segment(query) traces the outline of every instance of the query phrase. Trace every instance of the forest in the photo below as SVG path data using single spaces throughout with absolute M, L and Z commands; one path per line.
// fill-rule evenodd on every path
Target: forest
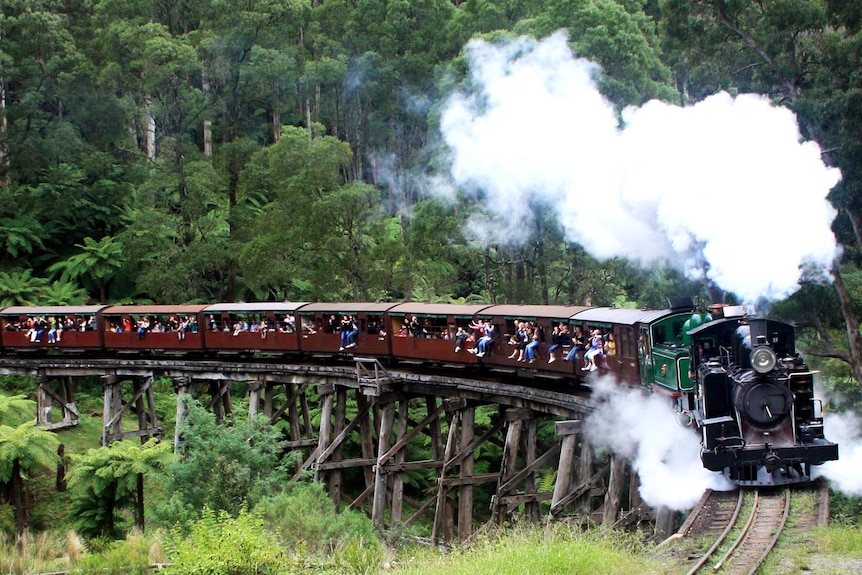
M 599 257 L 566 234 L 559 214 L 525 192 L 517 230 L 502 237 L 472 233 L 477 215 L 491 218 L 482 186 L 451 178 L 452 144 L 441 135 L 446 98 L 471 82 L 465 46 L 472 38 L 500 44 L 524 37 L 544 39 L 563 29 L 571 53 L 597 64 L 596 83 L 615 113 L 656 100 L 687 108 L 715 93 L 759 94 L 796 115 L 801 138 L 819 143 L 825 164 L 840 169 L 841 179 L 827 197 L 837 212 L 832 227 L 841 251 L 831 264 L 829 281 L 800 281 L 799 289 L 769 310 L 806 328 L 807 352 L 830 358 L 846 377 L 862 382 L 862 340 L 859 335 L 859 153 L 859 75 L 861 7 L 837 0 L 745 2 L 658 0 L 445 1 L 441 0 L 93 1 L 3 1 L 0 31 L 0 305 L 37 304 L 252 301 L 467 301 L 662 306 L 667 298 L 682 294 L 734 301 L 739 295 L 692 279 L 660 261 L 646 267 L 624 256 Z M 561 164 L 574 142 L 562 134 L 541 152 Z M 710 205 L 694 201 L 691 210 L 707 213 Z M 537 112 L 536 123 L 556 121 Z
M 612 231 L 601 228 L 573 237 L 561 204 L 587 203 L 600 176 L 579 187 L 577 197 L 539 194 L 536 174 L 554 175 L 578 154 L 603 149 L 599 141 L 578 142 L 562 108 L 545 107 L 528 99 L 520 106 L 525 115 L 503 123 L 499 156 L 488 168 L 508 176 L 512 164 L 535 162 L 526 179 L 508 178 L 514 200 L 491 194 L 497 182 L 473 170 L 485 157 L 455 158 L 462 143 L 452 138 L 455 103 L 467 101 L 488 119 L 498 94 L 476 93 L 478 60 L 497 57 L 481 46 L 504 46 L 516 57 L 543 51 L 561 38 L 570 57 L 590 62 L 590 75 L 614 123 L 636 125 L 630 110 L 645 110 L 656 102 L 690 111 L 713 96 L 754 94 L 795 117 L 799 141 L 819 144 L 818 162 L 841 173 L 826 197 L 835 215 L 827 223 L 837 247 L 823 274 L 801 273 L 793 287 L 766 301 L 768 314 L 797 324 L 801 351 L 816 360 L 837 395 L 859 401 L 862 371 L 862 4 L 837 0 L 0 0 L 0 306 L 245 301 L 413 301 L 565 304 L 663 307 L 667 297 L 690 296 L 746 304 L 750 294 L 687 274 L 668 257 L 645 261 L 591 245 L 614 243 Z M 812 234 L 813 226 L 786 223 L 765 244 L 753 231 L 735 259 L 754 259 L 761 248 L 775 254 Z M 690 180 L 676 199 L 694 221 L 742 211 L 738 204 L 721 210 L 696 192 L 709 181 Z M 772 191 L 771 218 L 781 222 L 779 206 L 806 212 L 797 193 L 773 170 L 757 184 Z M 678 149 L 663 149 L 657 141 L 649 161 L 685 164 Z M 0 482 L 17 475 L 0 451 Z M 11 408 L 0 410 L 0 430 L 25 432 L 9 425 Z M 722 169 L 750 179 L 752 168 L 729 164 Z M 700 159 L 725 164 L 713 148 L 703 147 Z M 563 73 L 546 80 L 553 90 L 563 90 Z M 778 148 L 747 151 L 757 161 Z M 744 148 L 746 137 L 741 131 L 730 147 Z M 726 236 L 742 225 L 739 220 L 726 222 Z

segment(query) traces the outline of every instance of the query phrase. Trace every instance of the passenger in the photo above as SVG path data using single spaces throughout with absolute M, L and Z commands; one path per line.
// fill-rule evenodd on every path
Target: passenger
M 149 319 L 144 315 L 137 323 L 137 339 L 144 339 L 147 332 L 150 328 L 150 323 Z
M 269 330 L 266 319 L 262 319 L 259 324 L 259 330 L 261 334 L 261 339 L 266 339 L 268 330 Z
M 233 336 L 238 336 L 241 332 L 246 331 L 247 331 L 247 324 L 246 324 L 245 328 L 242 320 L 239 320 L 234 323 L 233 334 Z
M 213 314 L 210 314 L 207 319 L 207 329 L 211 331 L 217 331 L 218 329 L 218 324 Z
M 44 317 L 38 316 L 34 322 L 32 329 L 33 332 L 30 341 L 33 342 L 40 342 L 43 335 L 47 332 L 48 328 L 48 324 Z
M 419 318 L 414 315 L 407 323 L 407 334 L 412 337 L 419 337 L 422 328 L 419 322 Z
M 454 350 L 457 353 L 461 351 L 465 344 L 465 342 L 469 336 L 469 333 L 461 325 L 457 329 L 454 337 L 456 342 Z
M 355 316 L 351 315 L 350 318 L 350 331 L 348 334 L 348 342 L 346 348 L 352 348 L 356 346 L 357 340 L 359 333 L 359 323 Z
M 564 361 L 574 361 L 578 352 L 586 349 L 584 336 L 581 326 L 576 326 L 574 334 L 572 336 L 572 346 L 568 353 L 563 358 Z
M 590 346 L 584 355 L 585 365 L 581 370 L 591 372 L 597 370 L 596 358 L 602 353 L 603 345 L 603 339 L 600 331 L 597 329 L 592 332 L 591 331 Z
M 47 320 L 48 324 L 48 343 L 53 344 L 58 341 L 57 336 L 58 327 L 56 319 L 51 317 Z
M 478 324 L 471 324 L 470 327 L 480 333 L 480 336 L 476 347 L 472 348 L 468 351 L 475 354 L 478 357 L 484 357 L 489 352 L 488 345 L 492 343 L 495 329 L 491 321 L 492 320 L 480 320 Z
M 188 316 L 178 321 L 177 328 L 178 340 L 182 342 L 185 338 L 189 327 L 190 322 Z
M 525 357 L 528 363 L 532 364 L 536 361 L 538 354 L 538 348 L 541 343 L 542 337 L 541 331 L 538 325 L 532 324 L 530 329 L 529 342 L 526 346 L 525 351 Z
M 556 350 L 562 348 L 572 345 L 572 339 L 567 323 L 560 323 L 556 328 L 555 326 L 552 336 L 552 344 L 549 349 L 549 356 L 548 363 L 550 364 L 557 360 L 555 354 Z
M 339 351 L 343 351 L 355 347 L 359 330 L 357 322 L 353 315 L 344 315 L 341 321 L 340 329 L 341 331 L 341 342 Z
M 509 344 L 514 346 L 516 348 L 508 358 L 511 359 L 517 359 L 517 361 L 523 361 L 526 347 L 529 342 L 529 336 L 526 322 L 520 321 L 515 323 L 515 332 L 510 336 Z
M 612 331 L 608 333 L 604 348 L 604 354 L 610 357 L 616 356 L 617 348 L 615 338 Z

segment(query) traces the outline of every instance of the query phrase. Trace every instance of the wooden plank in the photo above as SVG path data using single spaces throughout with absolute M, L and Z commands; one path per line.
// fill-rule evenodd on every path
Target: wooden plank
M 448 488 L 459 486 L 469 486 L 498 481 L 499 477 L 499 473 L 491 473 L 489 474 L 475 475 L 471 476 L 443 479 L 439 481 Z
M 352 459 L 340 461 L 320 462 L 314 464 L 314 468 L 319 471 L 326 471 L 346 469 L 366 466 L 371 467 L 376 463 L 376 459 Z
M 565 436 L 579 433 L 581 428 L 581 420 L 568 420 L 566 421 L 559 421 L 555 422 L 555 435 Z
M 603 478 L 608 472 L 610 468 L 609 463 L 605 466 L 586 481 L 571 491 L 555 505 L 552 505 L 551 511 L 551 515 L 557 517 L 565 506 L 587 493 L 592 489 L 593 484 Z

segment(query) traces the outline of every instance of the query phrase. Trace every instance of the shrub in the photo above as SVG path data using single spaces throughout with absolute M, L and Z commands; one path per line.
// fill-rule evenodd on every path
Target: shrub
M 324 552 L 346 544 L 353 539 L 368 542 L 377 542 L 371 521 L 365 514 L 357 511 L 338 512 L 321 484 L 292 484 L 288 491 L 265 500 L 258 507 L 268 527 L 285 547 L 295 548 L 303 542 L 311 553 Z
M 185 536 L 178 530 L 172 533 L 172 541 L 169 552 L 169 564 L 162 572 L 168 575 L 198 575 L 209 574 L 232 575 L 258 575 L 264 573 L 290 573 L 295 562 L 286 556 L 278 542 L 264 527 L 263 519 L 259 515 L 242 509 L 236 518 L 223 510 L 216 513 L 205 507 L 201 519 L 191 525 L 189 535 Z
M 76 569 L 71 573 L 102 573 L 106 575 L 150 575 L 150 564 L 162 562 L 161 543 L 158 536 L 146 536 L 134 530 L 124 540 L 110 542 L 105 545 L 104 549 L 98 552 L 85 555 L 81 558 Z

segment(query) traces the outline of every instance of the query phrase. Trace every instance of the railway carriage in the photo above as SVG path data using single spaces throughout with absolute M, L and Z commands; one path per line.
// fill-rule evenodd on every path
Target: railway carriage
M 342 351 L 387 358 L 391 355 L 390 336 L 387 326 L 387 311 L 396 305 L 392 303 L 343 302 L 341 303 L 309 303 L 298 308 L 298 320 L 302 326 L 301 347 L 303 352 L 313 354 L 335 354 Z M 358 333 L 355 346 L 345 350 L 339 350 L 342 345 L 340 327 L 340 319 L 345 315 L 354 317 L 358 328 Z
M 482 358 L 481 362 L 497 372 L 512 373 L 519 370 L 555 378 L 575 372 L 572 364 L 562 361 L 548 364 L 548 349 L 551 343 L 554 326 L 562 323 L 569 324 L 573 316 L 587 308 L 582 306 L 536 305 L 510 305 L 502 304 L 487 307 L 476 313 L 476 319 L 490 320 L 495 327 L 495 342 L 491 353 Z M 516 323 L 522 321 L 532 324 L 538 329 L 540 341 L 536 363 L 529 364 L 510 357 L 514 349 L 506 343 L 516 330 Z
M 389 325 L 392 336 L 391 343 L 392 355 L 403 362 L 418 363 L 439 363 L 453 366 L 477 366 L 479 359 L 467 352 L 467 345 L 461 346 L 456 352 L 456 336 L 459 327 L 469 330 L 469 325 L 474 321 L 476 314 L 489 307 L 487 304 L 462 305 L 439 303 L 419 303 L 411 302 L 397 305 L 388 310 Z M 419 333 L 411 333 L 411 327 L 414 324 L 418 325 Z
M 201 327 L 204 323 L 203 311 L 206 305 L 126 305 L 105 307 L 99 314 L 101 321 L 100 329 L 104 330 L 104 347 L 108 351 L 141 353 L 155 351 L 172 351 L 202 353 L 205 348 Z
M 18 352 L 25 351 L 45 350 L 49 348 L 57 348 L 67 350 L 100 350 L 104 344 L 98 320 L 99 313 L 108 306 L 100 305 L 83 305 L 81 306 L 13 306 L 0 310 L 0 337 L 4 349 Z M 49 330 L 52 325 L 61 331 L 49 338 Z M 42 321 L 46 322 L 41 329 L 44 333 L 39 333 L 40 328 L 33 324 Z
M 250 302 L 246 303 L 221 303 L 207 306 L 202 310 L 204 335 L 204 343 L 208 353 L 228 353 L 260 351 L 266 353 L 296 353 L 300 351 L 301 335 L 296 316 L 297 311 L 306 302 Z
M 587 334 L 594 328 L 613 335 L 616 349 L 613 355 L 607 355 L 601 359 L 602 365 L 606 370 L 597 372 L 601 374 L 606 373 L 613 374 L 618 380 L 633 385 L 641 384 L 650 389 L 654 382 L 642 376 L 641 366 L 649 363 L 649 357 L 644 360 L 643 347 L 638 345 L 638 338 L 644 330 L 648 342 L 650 327 L 655 321 L 681 313 L 677 310 L 647 310 L 607 307 L 587 309 L 575 315 L 572 319 Z

